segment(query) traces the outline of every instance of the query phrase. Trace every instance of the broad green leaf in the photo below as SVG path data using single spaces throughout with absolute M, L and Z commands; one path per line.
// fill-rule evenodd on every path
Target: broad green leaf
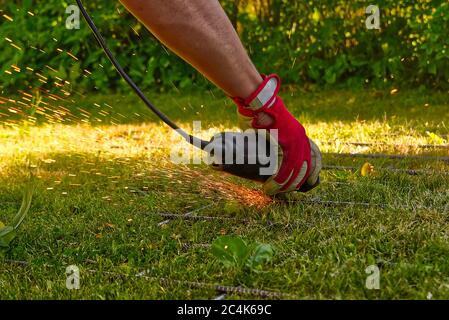
M 265 263 L 271 261 L 274 254 L 274 250 L 272 246 L 268 244 L 254 244 L 248 245 L 240 238 L 233 236 L 224 236 L 215 240 L 212 246 L 212 254 L 226 267 L 236 267 L 241 268 L 246 267 L 253 271 L 257 271 Z
M 253 269 L 259 267 L 265 263 L 271 261 L 274 255 L 274 251 L 273 247 L 269 244 L 258 244 L 255 249 L 248 262 L 248 266 Z
M 215 240 L 212 245 L 212 254 L 222 263 L 227 267 L 231 267 L 244 266 L 248 258 L 249 253 L 249 249 L 245 242 L 241 239 L 237 237 L 229 236 L 224 236 Z

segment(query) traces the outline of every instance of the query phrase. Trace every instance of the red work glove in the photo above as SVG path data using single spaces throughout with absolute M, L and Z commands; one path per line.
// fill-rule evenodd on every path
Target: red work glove
M 319 173 L 321 169 L 321 154 L 318 148 L 307 136 L 304 128 L 291 114 L 287 109 L 283 101 L 278 95 L 280 87 L 280 78 L 276 75 L 264 76 L 264 81 L 256 91 L 249 97 L 245 99 L 239 98 L 233 98 L 237 105 L 239 113 L 245 121 L 247 125 L 254 129 L 264 129 L 268 130 L 277 129 L 278 133 L 278 139 L 279 159 L 276 173 L 265 182 L 264 187 L 265 193 L 269 195 L 294 191 L 296 190 L 304 192 L 308 191 L 319 184 Z M 260 121 L 268 116 L 262 114 L 267 114 L 271 119 L 271 121 Z

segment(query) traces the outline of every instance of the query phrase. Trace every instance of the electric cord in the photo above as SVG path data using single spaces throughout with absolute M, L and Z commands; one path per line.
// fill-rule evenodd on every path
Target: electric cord
M 137 85 L 124 70 L 109 48 L 97 27 L 83 5 L 81 0 L 76 0 L 82 14 L 93 33 L 97 41 L 109 59 L 123 79 L 127 82 L 132 89 L 151 111 L 166 124 L 179 134 L 188 142 L 194 146 L 204 150 L 209 143 L 209 142 L 198 138 L 186 132 L 173 122 L 151 102 Z

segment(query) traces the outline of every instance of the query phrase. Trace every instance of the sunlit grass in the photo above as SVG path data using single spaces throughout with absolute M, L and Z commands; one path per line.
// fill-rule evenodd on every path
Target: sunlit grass
M 332 153 L 383 153 L 448 156 L 448 149 L 420 149 L 412 146 L 424 144 L 446 145 L 448 141 L 447 118 L 449 108 L 443 94 L 381 96 L 367 92 L 311 92 L 285 96 L 290 108 L 303 122 L 312 138 L 320 143 L 326 165 L 340 165 L 361 168 L 367 160 L 374 166 L 374 173 L 366 176 L 346 170 L 324 171 L 322 186 L 309 194 L 295 197 L 301 201 L 288 204 L 273 201 L 261 193 L 257 184 L 221 174 L 203 165 L 176 165 L 170 162 L 170 149 L 181 141 L 166 126 L 158 123 L 134 97 L 94 96 L 66 105 L 76 115 L 76 106 L 91 107 L 90 123 L 49 124 L 42 120 L 40 126 L 22 125 L 18 116 L 12 126 L 5 125 L 0 130 L 0 221 L 13 216 L 20 204 L 23 189 L 31 171 L 36 179 L 35 195 L 30 212 L 5 256 L 7 260 L 26 261 L 29 265 L 20 267 L 7 262 L 0 263 L 1 298 L 212 298 L 215 293 L 209 290 L 192 290 L 182 285 L 161 285 L 157 282 L 135 279 L 134 274 L 149 269 L 152 277 L 272 289 L 293 294 L 301 298 L 425 298 L 430 291 L 435 298 L 448 298 L 448 241 L 449 179 L 447 162 L 438 161 L 337 158 Z M 202 120 L 202 137 L 207 139 L 217 132 L 235 129 L 234 107 L 223 98 L 211 94 L 182 96 L 174 94 L 156 97 L 156 102 L 187 131 L 192 130 L 193 120 Z M 243 274 L 216 264 L 206 245 L 185 249 L 187 244 L 209 244 L 223 233 L 275 245 L 275 260 L 264 268 L 264 272 Z M 161 225 L 164 220 L 158 213 L 182 214 L 205 206 L 196 215 L 227 218 L 231 220 L 195 221 L 177 220 Z M 381 290 L 374 292 L 365 289 L 365 268 L 373 263 L 382 267 Z M 69 292 L 65 287 L 65 266 L 74 264 L 81 267 L 81 291 Z M 434 174 L 415 176 L 381 170 L 381 168 L 430 169 Z M 95 104 L 113 106 L 112 112 L 101 122 L 95 121 Z M 92 269 L 129 274 L 126 279 L 91 273 Z M 127 115 L 119 124 L 109 123 L 115 113 Z M 344 142 L 373 142 L 374 146 L 349 145 Z M 335 205 L 324 205 L 313 201 L 332 201 Z M 424 106 L 426 100 L 433 109 L 431 113 Z

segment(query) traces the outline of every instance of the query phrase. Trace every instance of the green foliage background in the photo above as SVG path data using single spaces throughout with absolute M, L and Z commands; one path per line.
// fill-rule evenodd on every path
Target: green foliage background
M 260 71 L 279 73 L 286 83 L 305 85 L 362 87 L 367 86 L 383 87 L 400 86 L 445 89 L 449 88 L 449 36 L 449 3 L 444 0 L 421 0 L 375 1 L 381 10 L 381 30 L 368 30 L 365 26 L 366 15 L 365 9 L 371 2 L 358 0 L 354 1 L 326 0 L 222 0 L 223 4 Z M 65 28 L 66 8 L 76 1 L 46 0 L 0 0 L 0 87 L 4 93 L 41 86 L 51 87 L 62 79 L 82 90 L 102 89 L 121 90 L 125 87 L 96 43 L 86 24 L 82 21 L 80 30 L 69 30 Z M 193 69 L 167 50 L 116 1 L 85 0 L 88 9 L 107 40 L 111 48 L 136 82 L 146 88 L 152 87 L 160 90 L 183 89 L 208 86 L 207 81 Z M 76 56 L 79 60 L 72 59 L 67 52 Z M 11 17 L 13 21 L 8 20 L 4 15 Z

